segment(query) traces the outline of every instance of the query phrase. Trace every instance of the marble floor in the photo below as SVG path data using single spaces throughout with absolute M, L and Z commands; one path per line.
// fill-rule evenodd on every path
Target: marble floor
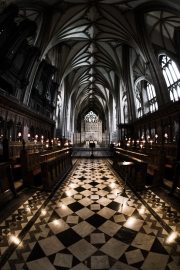
M 91 157 L 92 153 L 94 156 L 95 157 L 108 157 L 112 156 L 112 154 L 109 150 L 103 149 L 102 151 L 102 148 L 98 150 L 93 150 L 93 153 L 91 148 L 89 148 L 82 150 L 82 147 L 79 151 L 79 149 L 74 149 L 72 153 L 72 156 L 75 157 Z
M 50 194 L 39 190 L 32 194 L 23 204 L 4 220 L 0 223 L 0 269 L 5 270 L 50 270 L 59 269 L 86 270 L 90 269 L 131 270 L 135 269 L 150 270 L 180 270 L 180 213 L 172 207 L 151 190 L 134 193 L 128 186 L 124 187 L 124 182 L 113 169 L 109 160 L 104 158 L 75 158 L 73 168 L 60 186 L 55 188 Z

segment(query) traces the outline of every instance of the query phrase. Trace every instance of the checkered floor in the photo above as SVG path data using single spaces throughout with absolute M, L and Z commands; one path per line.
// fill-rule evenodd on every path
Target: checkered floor
M 178 232 L 172 233 L 180 228 L 180 214 L 166 204 L 150 191 L 134 194 L 127 186 L 124 192 L 124 183 L 112 168 L 107 159 L 77 159 L 72 170 L 59 189 L 58 187 L 51 193 L 47 193 L 39 191 L 26 202 L 14 213 L 6 220 L 0 224 L 1 235 L 0 240 L 0 245 L 1 253 L 0 264 L 2 270 L 14 269 L 18 270 L 22 269 L 37 270 L 51 270 L 55 269 L 60 270 L 70 269 L 75 270 L 99 269 L 122 270 L 144 269 L 149 270 L 173 270 L 180 269 L 180 247 L 176 238 L 172 237 L 179 237 Z

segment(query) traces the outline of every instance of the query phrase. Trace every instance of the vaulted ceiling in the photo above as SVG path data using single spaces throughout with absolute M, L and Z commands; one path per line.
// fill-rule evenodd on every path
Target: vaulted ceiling
M 164 1 L 134 0 L 66 0 L 62 1 L 52 0 L 39 0 L 41 1 L 29 0 L 20 1 L 11 1 L 18 5 L 20 10 L 17 20 L 21 20 L 26 17 L 36 22 L 38 26 L 36 36 L 30 38 L 29 42 L 34 45 L 40 47 L 42 53 L 41 58 L 49 59 L 51 63 L 57 66 L 58 72 L 55 79 L 61 84 L 66 78 L 68 81 L 68 95 L 72 98 L 74 108 L 79 114 L 93 107 L 101 115 L 108 107 L 110 96 L 115 97 L 116 95 L 115 76 L 124 81 L 123 74 L 122 49 L 123 44 L 126 44 L 133 48 L 135 53 L 134 64 L 134 70 L 137 75 L 143 65 L 147 60 L 140 42 L 138 29 L 136 26 L 136 10 L 141 9 L 144 5 L 144 19 L 150 39 L 154 48 L 164 48 L 176 54 L 176 50 L 173 35 L 175 28 L 180 25 L 180 18 L 176 15 L 169 12 L 167 7 L 164 11 L 160 11 L 160 7 L 162 8 Z M 165 1 L 176 10 L 180 0 Z M 141 59 L 141 66 L 135 67 Z

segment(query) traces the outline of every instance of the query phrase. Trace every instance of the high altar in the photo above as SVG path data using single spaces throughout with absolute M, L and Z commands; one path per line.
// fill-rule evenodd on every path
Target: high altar
M 96 145 L 98 143 L 101 144 L 102 142 L 102 122 L 97 115 L 96 115 L 92 112 L 90 112 L 81 122 L 81 141 L 84 141 L 89 143 L 89 141 L 93 141 Z

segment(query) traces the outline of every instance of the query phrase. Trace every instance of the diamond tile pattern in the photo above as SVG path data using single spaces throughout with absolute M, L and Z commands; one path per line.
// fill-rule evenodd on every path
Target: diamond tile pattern
M 161 217 L 172 230 L 180 228 L 180 215 L 151 191 L 138 192 L 138 197 L 128 188 L 126 188 L 126 193 L 123 192 L 124 184 L 122 180 L 112 168 L 107 159 L 83 159 L 76 159 L 75 165 L 71 172 L 49 200 L 50 193 L 39 191 L 18 209 L 6 220 L 0 224 L 0 269 L 5 270 L 15 270 L 20 269 L 29 270 L 49 269 L 47 270 L 62 269 L 82 270 L 95 269 L 109 270 L 126 269 L 130 270 L 137 269 L 149 269 L 172 270 L 180 269 L 180 247 L 176 241 L 168 242 L 168 232 L 161 226 Z M 11 251 L 12 236 L 18 236 L 19 234 L 23 235 L 22 241 L 15 249 Z M 147 206 L 151 207 L 160 216 L 152 215 Z M 26 225 L 28 225 L 37 213 L 37 217 L 30 226 L 26 230 Z M 12 252 L 5 262 L 6 251 Z M 40 211 L 45 202 L 44 212 Z M 139 195 L 142 199 L 140 202 Z

